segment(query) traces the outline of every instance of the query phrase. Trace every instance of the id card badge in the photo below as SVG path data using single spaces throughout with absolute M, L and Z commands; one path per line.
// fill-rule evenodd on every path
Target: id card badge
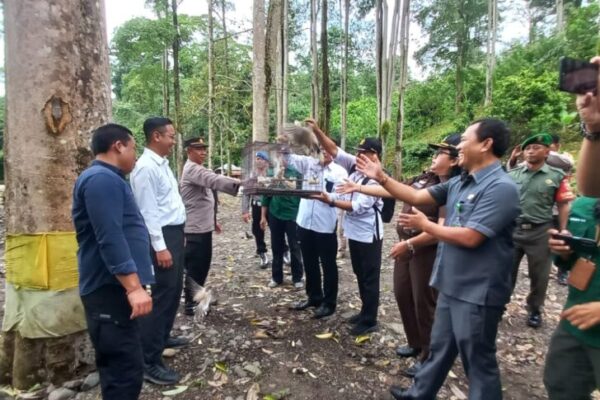
M 587 290 L 596 270 L 596 266 L 594 262 L 586 258 L 579 258 L 576 262 L 572 268 L 569 273 L 568 280 L 568 284 L 573 287 L 581 291 Z

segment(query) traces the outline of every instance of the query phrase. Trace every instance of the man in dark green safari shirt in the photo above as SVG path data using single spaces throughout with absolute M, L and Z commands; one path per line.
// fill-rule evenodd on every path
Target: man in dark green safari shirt
M 585 290 L 580 290 L 570 285 L 565 309 L 561 315 L 562 319 L 552 337 L 547 355 L 544 376 L 544 381 L 550 400 L 590 399 L 593 391 L 600 387 L 600 273 L 596 270 L 591 277 Z M 598 228 L 600 220 L 600 199 L 580 196 L 573 204 L 567 227 L 570 234 L 598 241 Z M 553 252 L 559 254 L 556 259 L 556 265 L 572 270 L 580 257 L 589 258 L 597 266 L 600 261 L 600 253 L 597 248 L 593 256 L 572 251 L 563 241 L 550 238 L 550 246 Z M 558 233 L 555 229 L 552 233 Z
M 548 231 L 552 226 L 553 215 L 552 211 L 553 205 L 557 204 L 559 216 L 559 225 L 561 229 L 565 227 L 569 210 L 569 202 L 557 202 L 556 198 L 561 182 L 565 177 L 564 171 L 550 166 L 546 162 L 552 138 L 549 134 L 536 134 L 526 139 L 521 146 L 524 154 L 525 162 L 508 172 L 519 188 L 521 211 L 513 237 L 515 248 L 515 255 L 513 265 L 513 289 L 516 282 L 520 263 L 524 255 L 527 256 L 531 289 L 527 299 L 528 316 L 527 323 L 530 327 L 538 328 L 542 323 L 541 310 L 545 300 L 552 262 L 550 251 L 548 245 Z

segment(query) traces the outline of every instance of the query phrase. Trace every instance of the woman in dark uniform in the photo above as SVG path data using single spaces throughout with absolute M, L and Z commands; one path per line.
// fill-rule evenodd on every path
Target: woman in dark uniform
M 397 348 L 397 355 L 404 357 L 416 357 L 417 361 L 404 373 L 412 378 L 429 353 L 430 336 L 436 304 L 437 293 L 429 284 L 437 249 L 437 240 L 428 234 L 409 228 L 404 227 L 398 224 L 397 229 L 400 241 L 393 246 L 390 254 L 395 260 L 393 279 L 394 283 L 394 292 L 407 338 L 407 345 Z M 439 144 L 429 144 L 435 151 L 430 170 L 410 180 L 408 184 L 417 189 L 421 189 L 432 186 L 447 180 L 451 177 L 460 173 L 460 169 L 457 165 L 458 161 L 458 152 L 455 146 L 460 142 L 460 134 L 454 134 L 447 137 Z M 421 206 L 417 208 L 431 220 L 443 224 L 445 213 L 444 207 L 430 206 Z M 405 202 L 401 213 L 409 213 L 413 207 Z

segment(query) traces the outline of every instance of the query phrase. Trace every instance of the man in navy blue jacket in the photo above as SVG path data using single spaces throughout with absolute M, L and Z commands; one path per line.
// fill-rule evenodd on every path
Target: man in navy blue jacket
M 91 145 L 96 161 L 78 177 L 74 188 L 72 215 L 79 247 L 78 258 L 80 294 L 85 310 L 89 333 L 96 352 L 96 362 L 100 376 L 103 399 L 137 399 L 143 383 L 143 362 L 140 331 L 136 318 L 150 313 L 152 309 L 152 300 L 143 286 L 154 282 L 154 273 L 149 250 L 149 235 L 128 183 L 124 178 L 135 166 L 135 141 L 131 132 L 125 127 L 114 124 L 107 124 L 96 129 L 93 135 Z

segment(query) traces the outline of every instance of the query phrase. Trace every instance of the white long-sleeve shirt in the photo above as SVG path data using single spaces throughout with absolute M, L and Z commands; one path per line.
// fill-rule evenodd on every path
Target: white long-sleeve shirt
M 333 193 L 338 185 L 343 184 L 348 175 L 345 169 L 333 162 L 329 163 L 327 166 L 323 166 L 319 160 L 312 157 L 296 155 L 290 155 L 288 161 L 290 165 L 304 176 L 303 189 L 309 190 L 317 190 L 325 192 Z M 336 209 L 320 201 L 303 198 L 300 201 L 296 224 L 305 229 L 321 233 L 334 233 L 336 228 L 337 214 Z M 331 187 L 327 191 L 327 182 L 329 182 Z M 307 178 L 314 183 L 309 184 Z
M 180 225 L 185 223 L 186 215 L 184 204 L 180 195 L 176 179 L 169 166 L 168 160 L 146 147 L 143 153 L 137 161 L 135 167 L 130 176 L 130 181 L 133 193 L 150 235 L 151 245 L 156 252 L 167 249 L 162 232 L 162 227 L 172 225 Z

